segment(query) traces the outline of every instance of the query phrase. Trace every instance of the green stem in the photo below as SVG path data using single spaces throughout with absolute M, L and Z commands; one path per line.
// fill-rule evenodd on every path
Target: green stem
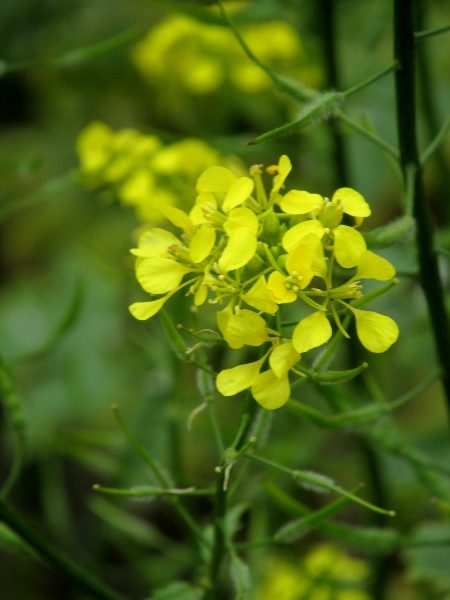
M 412 188 L 413 215 L 416 220 L 417 232 L 416 240 L 421 283 L 428 306 L 439 362 L 441 367 L 443 384 L 447 402 L 450 409 L 450 330 L 446 311 L 443 286 L 438 266 L 438 258 L 434 246 L 432 217 L 430 207 L 426 197 L 417 145 L 416 120 L 415 42 L 413 29 L 412 2 L 403 0 L 394 0 L 394 53 L 400 67 L 395 73 L 396 91 L 397 122 L 400 151 L 400 160 L 405 181 L 409 173 L 414 172 Z
M 431 30 L 416 32 L 414 36 L 416 40 L 421 40 L 425 38 L 448 32 L 450 31 L 450 25 L 448 25 L 443 27 Z
M 417 61 L 419 84 L 419 97 L 422 110 L 421 114 L 424 120 L 425 125 L 428 131 L 428 135 L 432 142 L 421 157 L 421 162 L 422 166 L 426 164 L 432 154 L 434 154 L 434 161 L 437 171 L 437 193 L 441 198 L 440 206 L 446 209 L 447 223 L 450 217 L 450 205 L 449 201 L 450 185 L 450 174 L 447 168 L 446 159 L 441 143 L 443 138 L 447 132 L 450 125 L 450 117 L 440 130 L 440 121 L 435 100 L 433 98 L 433 86 L 431 70 L 432 58 L 430 44 L 426 43 L 420 45 L 417 49 Z M 429 3 L 424 0 L 417 1 L 417 20 L 419 27 L 425 22 L 426 14 Z
M 325 50 L 327 89 L 339 89 L 338 68 L 338 52 L 336 36 L 336 0 L 323 0 L 323 2 L 318 4 L 321 8 L 322 36 Z M 334 158 L 333 163 L 335 166 L 335 183 L 340 186 L 347 184 L 349 180 L 348 173 L 348 164 L 346 158 L 346 152 L 344 139 L 339 127 L 339 123 L 335 120 L 331 120 L 329 124 L 332 140 Z
M 339 110 L 337 113 L 337 117 L 342 121 L 350 128 L 359 133 L 371 141 L 379 147 L 384 152 L 385 152 L 397 161 L 399 157 L 397 149 L 393 145 L 379 137 L 379 136 L 368 129 L 341 111 Z
M 309 471 L 304 471 L 294 470 L 260 456 L 249 453 L 244 455 L 248 459 L 256 461 L 273 468 L 279 471 L 290 475 L 293 479 L 306 487 L 314 489 L 321 488 L 332 491 L 361 505 L 377 513 L 395 517 L 395 511 L 383 509 L 368 502 L 360 498 L 354 494 L 334 484 L 334 482 L 323 476 Z
M 227 497 L 228 493 L 227 478 L 227 467 L 230 466 L 225 459 L 219 468 L 217 468 L 217 473 L 216 488 L 214 508 L 214 543 L 209 575 L 209 586 L 204 595 L 202 600 L 216 600 L 219 596 L 220 583 L 219 580 L 220 569 L 225 555 L 227 551 L 228 545 L 224 528 L 227 508 Z M 239 451 L 245 443 L 247 436 L 252 425 L 256 414 L 258 406 L 249 393 L 247 398 L 235 437 L 231 446 L 232 449 Z
M 354 86 L 345 92 L 343 92 L 344 96 L 347 97 L 369 86 L 376 81 L 380 79 L 386 75 L 398 69 L 398 65 L 395 61 L 393 64 L 385 68 L 378 73 L 372 76 L 366 80 Z
M 143 446 L 130 430 L 119 412 L 117 405 L 113 405 L 112 408 L 116 419 L 123 432 L 132 445 L 135 450 L 149 467 L 157 480 L 164 488 L 172 488 L 171 482 L 164 472 Z M 202 532 L 186 507 L 183 505 L 178 497 L 173 497 L 172 502 L 179 515 L 193 535 L 196 543 L 200 545 L 206 543 Z
M 48 542 L 34 529 L 11 507 L 0 499 L 0 520 L 4 521 L 8 526 L 24 540 L 49 564 L 92 597 L 102 600 L 125 600 L 124 596 L 114 591 L 108 587 L 94 575 L 61 553 Z

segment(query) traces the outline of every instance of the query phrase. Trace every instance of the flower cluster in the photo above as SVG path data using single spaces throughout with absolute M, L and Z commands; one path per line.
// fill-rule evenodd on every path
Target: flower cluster
M 290 563 L 285 558 L 273 557 L 265 567 L 263 582 L 257 596 L 257 600 L 296 600 L 300 598 L 307 598 L 311 600 L 369 600 L 370 596 L 364 589 L 367 585 L 370 574 L 369 566 L 363 560 L 347 555 L 334 545 L 325 542 L 314 547 L 299 564 Z
M 288 156 L 282 156 L 277 164 L 265 169 L 273 177 L 270 192 L 266 193 L 261 165 L 252 166 L 249 176 L 238 177 L 227 168 L 220 166 L 210 167 L 200 176 L 196 184 L 197 198 L 189 214 L 170 205 L 161 205 L 158 210 L 182 232 L 178 236 L 162 228 L 150 228 L 143 233 L 136 248 L 131 251 L 136 257 L 136 276 L 144 291 L 159 297 L 150 301 L 134 303 L 129 310 L 138 319 L 148 319 L 157 313 L 173 294 L 184 287 L 192 297 L 194 306 L 200 307 L 207 301 L 220 307 L 216 314 L 218 330 L 230 348 L 237 349 L 247 346 L 261 347 L 260 359 L 224 370 L 217 376 L 216 386 L 223 395 L 230 396 L 249 388 L 255 400 L 268 410 L 282 406 L 290 397 L 290 373 L 302 377 L 301 355 L 327 343 L 333 335 L 333 324 L 339 333 L 349 337 L 342 323 L 342 314 L 351 314 L 355 317 L 357 334 L 363 346 L 373 353 L 385 352 L 398 338 L 398 327 L 390 317 L 356 307 L 352 301 L 362 304 L 362 279 L 387 281 L 395 277 L 394 267 L 385 259 L 368 250 L 358 227 L 372 212 L 361 194 L 350 188 L 339 188 L 330 199 L 306 191 L 292 190 L 284 193 L 285 181 L 292 167 Z M 290 305 L 289 314 L 297 317 L 294 323 L 281 321 L 280 314 L 285 305 Z
M 145 223 L 162 221 L 164 215 L 154 207 L 160 204 L 175 205 L 188 204 L 194 200 L 193 185 L 200 174 L 209 166 L 220 164 L 226 166 L 239 175 L 245 171 L 238 159 L 225 157 L 202 140 L 190 138 L 165 146 L 157 136 L 144 134 L 136 129 L 123 129 L 115 132 L 107 125 L 101 122 L 92 122 L 79 135 L 76 147 L 80 162 L 80 177 L 83 183 L 91 187 L 109 186 L 124 205 L 133 206 L 139 219 Z
M 141 73 L 152 82 L 162 84 L 166 90 L 180 85 L 192 94 L 201 95 L 213 93 L 226 83 L 245 93 L 259 93 L 270 89 L 271 82 L 264 72 L 247 58 L 229 30 L 219 25 L 203 23 L 185 16 L 172 16 L 153 28 L 142 42 L 136 45 L 132 54 L 133 61 Z M 294 28 L 285 22 L 279 20 L 242 27 L 242 33 L 249 46 L 262 61 L 281 71 L 288 71 L 309 86 L 316 87 L 320 81 L 319 70 L 307 62 L 300 40 Z M 271 43 L 267 44 L 269 38 Z

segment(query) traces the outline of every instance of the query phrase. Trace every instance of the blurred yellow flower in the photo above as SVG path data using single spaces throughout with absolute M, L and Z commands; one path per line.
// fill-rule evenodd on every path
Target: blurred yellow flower
M 268 76 L 247 57 L 229 29 L 220 25 L 201 22 L 186 16 L 174 15 L 161 22 L 151 29 L 146 37 L 134 47 L 131 56 L 133 62 L 142 75 L 154 84 L 170 90 L 175 94 L 180 85 L 194 95 L 203 95 L 213 93 L 226 83 L 245 93 L 254 94 L 270 89 L 271 82 Z M 320 71 L 307 60 L 301 41 L 294 27 L 282 20 L 242 26 L 240 30 L 248 45 L 261 61 L 282 72 L 286 72 L 299 79 L 306 85 L 313 87 L 320 85 L 321 79 Z
M 244 174 L 244 169 L 239 160 L 231 157 L 224 157 L 216 150 L 202 140 L 189 138 L 165 146 L 159 138 L 153 135 L 146 135 L 135 129 L 123 129 L 115 132 L 107 125 L 101 122 L 92 122 L 80 133 L 76 145 L 80 163 L 79 177 L 86 186 L 93 188 L 107 185 L 124 205 L 133 207 L 139 219 L 144 222 L 161 222 L 165 217 L 157 207 L 161 205 L 184 206 L 193 201 L 195 194 L 194 185 L 199 175 L 212 165 L 222 164 L 233 177 L 239 181 L 238 176 Z M 242 182 L 236 186 L 242 186 Z
M 316 546 L 297 564 L 288 561 L 280 557 L 271 557 L 265 566 L 263 579 L 256 596 L 256 600 L 299 600 L 303 598 L 310 600 L 370 600 L 371 596 L 364 589 L 367 585 L 370 574 L 369 566 L 363 560 L 349 556 L 332 544 L 323 543 Z

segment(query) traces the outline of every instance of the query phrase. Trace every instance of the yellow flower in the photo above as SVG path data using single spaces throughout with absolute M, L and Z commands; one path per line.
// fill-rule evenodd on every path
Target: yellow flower
M 92 122 L 78 136 L 76 147 L 80 162 L 80 179 L 91 187 L 108 184 L 124 205 L 133 207 L 139 219 L 144 222 L 154 222 L 161 221 L 163 217 L 156 207 L 160 205 L 179 205 L 193 199 L 193 185 L 200 174 L 210 166 L 220 164 L 229 167 L 239 173 L 244 172 L 243 167 L 237 159 L 220 156 L 219 152 L 200 139 L 189 138 L 164 146 L 157 136 L 146 135 L 135 129 L 125 129 L 114 131 L 106 124 L 99 122 Z
M 294 248 L 306 235 L 313 233 L 324 240 L 325 246 L 333 244 L 336 261 L 344 268 L 351 268 L 357 265 L 362 254 L 366 249 L 366 244 L 364 238 L 355 228 L 340 224 L 344 213 L 355 217 L 355 226 L 359 226 L 364 218 L 371 215 L 370 207 L 361 195 L 356 191 L 350 188 L 340 188 L 334 194 L 331 201 L 321 197 L 317 194 L 293 190 L 287 193 L 279 202 L 283 211 L 290 214 L 302 215 L 311 214 L 312 219 L 299 223 L 287 231 L 283 238 L 283 247 L 288 251 Z
M 300 242 L 294 248 L 287 256 L 285 265 L 289 275 L 285 276 L 277 271 L 272 272 L 269 277 L 267 286 L 271 294 L 272 300 L 277 303 L 290 303 L 295 301 L 298 297 L 297 292 L 306 288 L 315 274 L 311 268 L 314 256 L 312 248 L 308 245 Z
M 132 54 L 132 60 L 141 73 L 153 83 L 179 93 L 180 85 L 193 94 L 202 95 L 213 93 L 228 82 L 244 93 L 261 93 L 270 88 L 271 84 L 269 77 L 245 55 L 229 30 L 220 26 L 200 22 L 185 16 L 172 16 L 155 26 L 141 42 L 134 47 Z M 318 86 L 321 76 L 318 70 L 307 64 L 301 42 L 295 30 L 290 24 L 280 21 L 264 22 L 243 28 L 242 34 L 253 51 L 264 62 L 284 71 L 288 68 L 293 75 L 303 80 L 306 85 Z M 267 44 L 268 38 L 273 43 Z
M 317 545 L 300 561 L 296 564 L 279 557 L 271 557 L 265 566 L 263 580 L 256 596 L 256 600 L 297 600 L 302 597 L 311 600 L 370 600 L 370 596 L 364 589 L 368 582 L 370 570 L 367 564 L 363 560 L 349 556 L 332 544 L 323 543 Z
M 197 179 L 197 199 L 189 214 L 176 206 L 162 205 L 158 209 L 174 225 L 182 230 L 179 237 L 161 228 L 152 228 L 144 231 L 136 248 L 131 251 L 136 257 L 136 276 L 144 291 L 163 296 L 148 302 L 135 303 L 129 308 L 137 319 L 152 317 L 176 291 L 187 285 L 195 306 L 204 305 L 210 292 L 216 296 L 208 301 L 214 305 L 228 301 L 226 307 L 216 313 L 217 323 L 223 338 L 231 349 L 271 343 L 269 368 L 260 372 L 264 361 L 224 371 L 218 379 L 218 387 L 226 396 L 249 387 L 255 400 L 270 410 L 283 405 L 290 396 L 289 372 L 300 359 L 301 354 L 327 343 L 333 333 L 330 318 L 334 321 L 340 333 L 347 337 L 335 305 L 339 303 L 355 315 L 357 335 L 365 348 L 376 353 L 385 352 L 398 338 L 398 328 L 392 318 L 349 305 L 348 300 L 362 298 L 362 279 L 386 281 L 395 276 L 395 269 L 387 260 L 367 250 L 364 239 L 356 229 L 363 218 L 370 215 L 370 208 L 362 196 L 350 188 L 339 188 L 330 201 L 316 194 L 294 190 L 281 197 L 280 192 L 292 167 L 289 157 L 283 155 L 277 164 L 266 169 L 273 175 L 271 193 L 267 197 L 262 180 L 262 164 L 250 168 L 251 177 L 240 177 L 224 166 L 218 165 L 207 168 Z M 313 313 L 297 322 L 290 342 L 279 343 L 282 331 L 270 330 L 265 314 L 275 315 L 283 304 L 293 303 L 298 300 L 313 308 Z M 333 281 L 335 260 L 341 267 L 354 269 L 346 283 L 336 286 Z M 298 215 L 303 221 L 286 230 L 289 214 Z M 355 219 L 355 228 L 340 223 L 345 212 Z M 318 288 L 310 285 L 316 275 L 323 280 Z M 244 302 L 258 312 L 240 306 Z
M 288 372 L 301 358 L 300 354 L 294 349 L 291 342 L 286 342 L 272 348 L 269 359 L 270 369 L 261 373 L 260 370 L 266 359 L 267 353 L 261 360 L 221 371 L 216 380 L 216 387 L 223 396 L 232 396 L 250 387 L 253 398 L 263 407 L 269 410 L 277 409 L 284 405 L 290 397 L 290 388 Z

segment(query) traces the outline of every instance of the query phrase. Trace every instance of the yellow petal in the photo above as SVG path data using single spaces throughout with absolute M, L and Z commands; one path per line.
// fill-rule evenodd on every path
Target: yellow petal
M 238 314 L 234 314 L 229 318 L 224 335 L 224 337 L 230 347 L 234 349 L 243 347 L 243 345 L 258 346 L 264 343 L 268 339 L 267 332 L 266 323 L 264 319 L 256 313 L 246 309 L 242 309 Z
M 215 198 L 213 194 L 209 192 L 205 192 L 198 195 L 196 199 L 195 204 L 191 210 L 189 216 L 194 226 L 204 224 L 207 219 L 203 210 L 202 206 L 207 206 L 210 208 L 217 208 L 217 203 Z
M 230 319 L 233 314 L 233 303 L 231 302 L 222 310 L 216 312 L 216 318 L 219 330 L 225 338 L 226 330 L 227 326 Z
M 203 305 L 207 298 L 208 292 L 208 288 L 200 283 L 195 294 L 194 299 L 194 304 L 195 306 L 199 306 Z
M 288 214 L 307 214 L 322 207 L 324 200 L 319 194 L 313 194 L 305 191 L 291 190 L 283 197 L 281 199 L 279 203 L 282 210 Z
M 386 281 L 394 277 L 396 273 L 395 269 L 389 261 L 367 250 L 362 253 L 360 259 L 355 277 L 359 279 L 365 278 L 378 280 L 381 281 Z
M 257 246 L 257 239 L 255 234 L 249 229 L 245 227 L 240 227 L 230 231 L 228 243 L 223 252 L 218 262 L 221 272 L 226 273 L 231 270 L 239 268 L 247 264 L 255 254 Z
M 150 318 L 156 314 L 160 310 L 171 294 L 169 294 L 159 299 L 154 301 L 144 302 L 139 302 L 132 304 L 129 308 L 130 313 L 138 320 L 145 320 Z
M 344 187 L 339 189 L 333 194 L 332 201 L 333 204 L 338 204 L 345 213 L 355 217 L 367 217 L 371 215 L 371 211 L 370 207 L 361 194 L 355 190 L 351 188 Z
M 287 342 L 275 347 L 275 348 L 270 355 L 269 360 L 270 366 L 275 375 L 279 378 L 284 376 L 301 358 L 301 356 L 294 348 L 292 342 Z
M 193 234 L 195 230 L 192 222 L 188 215 L 183 211 L 173 206 L 164 205 L 160 205 L 157 207 L 164 215 L 164 216 L 176 226 L 182 229 L 186 234 L 191 235 Z
M 254 180 L 247 177 L 241 177 L 232 183 L 228 190 L 222 205 L 223 212 L 227 212 L 243 203 L 244 201 L 248 199 L 252 192 L 254 187 Z
M 374 312 L 351 308 L 356 318 L 356 326 L 357 334 L 363 346 L 373 353 L 382 353 L 389 349 L 392 344 L 398 339 L 399 329 L 394 320 L 389 317 Z
M 196 189 L 199 193 L 204 192 L 227 192 L 230 187 L 237 179 L 235 175 L 227 168 L 219 166 L 214 166 L 207 169 L 199 178 L 196 185 Z
M 303 243 L 299 243 L 291 252 L 289 252 L 286 261 L 286 268 L 290 274 L 300 278 L 299 280 L 291 282 L 296 285 L 301 289 L 306 288 L 309 284 L 314 275 L 314 274 L 310 267 L 313 260 L 313 252 L 310 247 Z
M 294 302 L 297 298 L 296 293 L 290 289 L 286 288 L 286 277 L 277 271 L 273 271 L 269 276 L 267 284 L 267 287 L 270 293 L 272 300 L 278 304 L 283 303 L 289 303 Z
M 192 237 L 189 248 L 190 257 L 193 263 L 200 263 L 209 255 L 215 243 L 216 235 L 215 230 L 209 226 L 201 226 Z
M 317 220 L 309 220 L 297 224 L 287 231 L 283 237 L 282 244 L 283 246 L 288 252 L 294 248 L 303 238 L 309 234 L 315 234 L 320 239 L 322 239 L 324 232 L 324 228 L 321 222 Z
M 140 284 L 145 291 L 154 294 L 162 294 L 170 291 L 179 285 L 184 275 L 191 270 L 172 259 L 160 257 L 154 258 L 143 258 L 136 268 L 136 276 Z
M 232 396 L 252 386 L 253 381 L 258 375 L 261 367 L 265 359 L 265 357 L 257 361 L 237 366 L 233 368 L 224 370 L 219 373 L 216 379 L 216 386 L 219 392 L 224 396 Z
M 165 256 L 168 247 L 175 244 L 180 245 L 179 241 L 173 234 L 166 230 L 158 228 L 152 228 L 154 229 L 147 230 L 140 236 L 137 249 L 130 250 L 130 252 L 136 256 L 146 257 Z
M 340 225 L 334 229 L 334 246 L 335 258 L 339 265 L 345 268 L 350 268 L 358 265 L 362 254 L 366 249 L 366 243 L 362 235 L 354 228 L 344 225 Z
M 257 217 L 255 213 L 251 210 L 245 207 L 240 207 L 231 210 L 228 214 L 227 220 L 224 225 L 224 229 L 228 234 L 234 229 L 241 227 L 245 227 L 251 230 L 254 234 L 258 233 L 259 226 L 259 222 Z
M 283 185 L 285 180 L 292 169 L 292 165 L 290 160 L 287 155 L 282 155 L 279 160 L 277 168 L 277 174 L 273 180 L 272 194 L 277 192 L 281 189 Z
M 318 311 L 301 320 L 297 325 L 294 331 L 292 340 L 295 350 L 301 354 L 313 348 L 320 346 L 328 341 L 332 334 L 332 328 L 324 312 Z
M 268 370 L 258 375 L 254 380 L 251 389 L 252 396 L 260 405 L 269 410 L 273 410 L 281 407 L 289 400 L 290 394 L 290 386 L 287 374 L 280 378 L 276 377 L 272 370 Z
M 272 315 L 276 313 L 278 309 L 278 305 L 273 301 L 269 292 L 265 278 L 261 276 L 248 292 L 242 295 L 242 299 L 248 304 L 254 308 Z

